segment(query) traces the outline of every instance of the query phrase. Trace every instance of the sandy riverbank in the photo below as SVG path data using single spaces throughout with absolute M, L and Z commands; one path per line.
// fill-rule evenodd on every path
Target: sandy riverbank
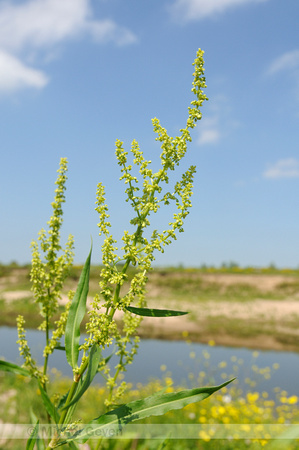
M 166 318 L 144 318 L 139 333 L 140 337 L 178 340 L 187 338 L 193 341 L 206 343 L 212 341 L 217 345 L 279 350 L 292 350 L 299 351 L 299 301 L 298 278 L 294 277 L 278 275 L 200 274 L 196 273 L 186 274 L 180 272 L 169 274 L 153 274 L 148 285 L 148 306 L 155 308 L 164 308 L 188 311 L 189 315 Z M 31 291 L 25 290 L 9 290 L 9 283 L 1 282 L 0 297 L 6 302 L 12 303 L 16 300 L 32 297 Z M 168 289 L 173 282 L 189 285 L 200 280 L 200 289 L 191 295 L 177 295 L 179 291 Z M 231 299 L 229 295 L 223 296 L 223 292 L 230 288 L 233 292 L 237 288 L 242 292 L 247 289 L 256 289 L 250 298 Z M 201 291 L 207 286 L 213 286 L 216 293 L 203 298 Z M 280 292 L 281 287 L 284 287 L 284 295 L 273 299 L 274 293 Z M 121 322 L 121 312 L 115 318 Z M 68 297 L 62 296 L 62 304 L 66 301 Z

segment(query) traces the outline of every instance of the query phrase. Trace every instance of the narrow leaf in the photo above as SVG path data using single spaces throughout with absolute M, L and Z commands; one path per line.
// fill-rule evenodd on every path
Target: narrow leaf
M 64 423 L 71 423 L 73 420 L 73 416 L 74 412 L 77 407 L 78 403 L 75 403 L 68 408 Z M 83 382 L 82 377 L 81 377 L 78 383 L 77 391 L 79 391 Z
M 292 442 L 294 445 L 293 449 L 294 447 L 295 449 L 296 440 L 298 440 L 299 436 L 299 429 L 298 424 L 296 427 L 296 424 L 292 424 L 290 428 L 287 427 L 283 433 L 275 435 L 275 440 L 272 441 L 267 444 L 267 447 L 269 447 L 269 449 L 274 450 L 272 449 L 278 450 L 282 448 L 282 444 L 281 441 L 283 438 L 283 442 L 284 448 L 292 448 Z
M 30 409 L 30 417 L 32 425 L 34 423 L 36 424 L 38 420 L 37 416 L 35 415 L 31 408 Z
M 57 404 L 57 409 L 62 409 L 63 405 L 64 406 L 68 396 L 69 392 L 69 389 L 60 399 L 58 405 Z
M 57 345 L 53 348 L 57 350 L 65 351 L 65 346 Z
M 211 387 L 207 387 L 185 390 L 174 393 L 157 393 L 149 397 L 122 405 L 116 409 L 98 417 L 90 422 L 88 425 L 92 425 L 92 431 L 102 436 L 105 428 L 109 428 L 112 426 L 121 427 L 128 423 L 155 415 L 162 415 L 171 410 L 180 409 L 188 405 L 205 399 L 215 392 L 232 382 L 236 378 L 234 378 L 218 386 Z M 83 428 L 80 434 L 78 432 L 71 440 L 75 437 L 80 439 L 80 442 L 86 442 L 90 436 L 90 431 L 91 427 L 86 426 L 86 430 Z
M 83 380 L 83 382 L 80 388 L 71 402 L 66 405 L 62 408 L 62 410 L 69 407 L 74 404 L 77 403 L 84 393 L 88 388 L 93 380 L 98 370 L 99 362 L 101 358 L 101 351 L 100 347 L 96 344 L 95 343 L 91 349 L 89 357 L 89 362 L 86 375 Z
M 42 386 L 40 382 L 39 383 L 39 387 L 41 394 L 42 400 L 46 409 L 48 413 L 55 422 L 57 424 L 59 421 L 60 416 L 56 408 L 51 401 L 47 393 L 43 387 Z
M 37 448 L 37 450 L 45 450 L 46 447 L 45 446 L 44 440 L 38 437 L 36 444 Z
M 126 309 L 132 313 L 142 316 L 163 317 L 178 316 L 188 314 L 188 312 L 170 310 L 160 309 L 139 308 L 130 306 L 129 306 L 124 309 Z
M 39 420 L 38 420 L 35 425 L 31 433 L 26 445 L 26 450 L 34 450 L 34 448 L 38 435 L 39 424 Z
M 91 249 L 88 256 L 79 279 L 78 286 L 69 311 L 65 333 L 65 347 L 67 360 L 71 367 L 73 368 L 77 367 L 79 352 L 80 326 L 86 311 L 86 303 L 89 287 L 89 275 L 90 271 Z
M 71 442 L 68 443 L 69 447 L 73 450 L 78 450 L 79 448 L 75 443 L 71 441 Z
M 31 376 L 31 373 L 26 369 L 12 363 L 0 360 L 0 370 L 10 372 L 17 374 L 19 374 L 25 376 Z
M 39 450 L 45 450 L 45 445 L 43 439 L 39 438 L 38 434 L 37 432 L 36 449 Z M 31 423 L 33 423 L 37 424 L 38 420 L 36 416 L 32 410 L 33 409 L 30 409 L 30 413 Z M 39 428 L 38 431 L 39 433 Z
M 114 351 L 112 354 L 108 356 L 104 359 L 105 365 L 107 364 L 115 353 Z
M 57 407 L 57 410 L 62 410 L 65 405 L 67 399 L 69 394 L 69 390 L 60 398 L 59 403 Z M 69 423 L 71 420 L 73 413 L 77 405 L 75 404 L 76 405 L 72 405 L 68 410 L 64 423 Z M 80 389 L 83 382 L 81 377 L 78 383 L 77 390 L 81 390 Z

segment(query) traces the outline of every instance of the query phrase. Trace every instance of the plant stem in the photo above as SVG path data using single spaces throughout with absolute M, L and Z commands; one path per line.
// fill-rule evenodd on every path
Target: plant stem
M 47 314 L 46 321 L 46 346 L 48 346 L 49 342 L 49 321 L 48 316 Z M 47 353 L 45 357 L 43 371 L 43 375 L 46 376 L 47 372 L 48 360 L 49 354 Z M 46 389 L 46 383 L 43 383 L 43 388 Z
M 58 425 L 63 425 L 68 411 L 68 405 L 72 400 L 77 389 L 79 381 L 80 380 L 88 365 L 90 356 L 88 356 L 84 362 L 80 370 L 80 373 L 75 375 L 74 378 L 73 382 L 71 387 L 65 404 L 65 408 L 62 413 L 60 417 L 60 419 Z
M 59 440 L 60 436 L 59 435 L 59 426 L 64 424 L 66 419 L 69 408 L 68 406 L 71 402 L 76 392 L 78 385 L 79 381 L 84 373 L 88 366 L 89 360 L 89 355 L 84 362 L 80 370 L 80 373 L 75 375 L 74 378 L 73 382 L 69 391 L 65 405 L 65 409 L 63 410 L 58 423 L 58 430 L 57 435 L 53 437 L 46 450 L 50 450 L 53 448 L 55 448 L 56 444 Z

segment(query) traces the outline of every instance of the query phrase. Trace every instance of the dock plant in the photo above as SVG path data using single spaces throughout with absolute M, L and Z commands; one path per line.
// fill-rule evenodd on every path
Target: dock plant
M 195 166 L 191 165 L 176 182 L 170 183 L 170 177 L 186 154 L 188 144 L 191 140 L 190 132 L 202 117 L 200 107 L 207 98 L 203 91 L 205 85 L 203 51 L 199 49 L 195 58 L 192 90 L 194 97 L 189 107 L 186 125 L 177 137 L 171 137 L 156 118 L 152 119 L 152 125 L 161 149 L 159 170 L 154 172 L 151 161 L 146 159 L 135 140 L 131 144 L 130 153 L 125 150 L 123 142 L 117 140 L 115 153 L 125 187 L 126 200 L 132 207 L 132 218 L 123 234 L 121 248 L 112 235 L 104 186 L 99 182 L 96 193 L 96 210 L 99 216 L 98 227 L 99 235 L 103 237 L 99 290 L 87 308 L 87 300 L 92 249 L 90 250 L 79 280 L 76 292 L 69 292 L 69 301 L 57 321 L 52 318 L 57 314 L 63 285 L 73 261 L 74 238 L 70 236 L 63 250 L 60 241 L 60 231 L 63 220 L 62 204 L 65 200 L 67 158 L 61 158 L 56 185 L 52 216 L 48 223 L 48 231 L 41 230 L 37 241 L 32 242 L 32 260 L 31 279 L 35 302 L 39 305 L 41 318 L 40 329 L 45 331 L 44 366 L 39 368 L 33 358 L 26 340 L 25 322 L 22 316 L 17 317 L 19 353 L 25 359 L 22 367 L 1 360 L 0 369 L 35 379 L 47 415 L 47 424 L 53 426 L 54 432 L 47 438 L 41 437 L 41 419 L 32 412 L 33 428 L 27 444 L 28 449 L 38 448 L 51 449 L 63 446 L 75 449 L 80 444 L 104 435 L 105 430 L 121 430 L 130 423 L 154 415 L 161 415 L 173 409 L 178 409 L 195 402 L 201 401 L 228 384 L 231 380 L 219 386 L 197 388 L 175 392 L 160 391 L 148 397 L 121 405 L 121 399 L 126 387 L 125 382 L 119 382 L 120 376 L 132 362 L 138 346 L 137 330 L 143 316 L 162 317 L 183 315 L 188 312 L 147 308 L 145 300 L 147 277 L 157 252 L 164 252 L 166 246 L 172 243 L 183 230 L 184 222 L 190 210 Z M 106 381 L 108 393 L 105 402 L 106 411 L 86 424 L 77 423 L 73 418 L 74 410 L 80 408 L 80 400 L 99 371 Z M 67 392 L 61 396 L 50 396 L 49 391 L 48 361 L 54 351 L 63 351 L 73 372 L 73 379 Z M 151 218 L 162 208 L 168 208 L 172 215 L 167 230 L 151 228 Z M 82 323 L 85 316 L 85 340 L 80 342 Z M 119 360 L 112 372 L 110 366 L 112 357 Z M 122 315 L 121 328 L 116 321 L 116 311 Z M 128 273 L 129 265 L 134 267 L 133 276 L 129 280 Z M 111 355 L 103 357 L 103 351 L 111 348 Z M 100 447 L 101 439 L 97 438 L 96 448 Z M 168 185 L 173 185 L 173 189 L 168 190 Z

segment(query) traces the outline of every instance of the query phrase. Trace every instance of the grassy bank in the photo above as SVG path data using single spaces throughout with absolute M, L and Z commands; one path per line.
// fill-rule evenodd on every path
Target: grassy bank
M 140 330 L 140 336 L 173 339 L 180 339 L 184 330 L 188 331 L 192 341 L 207 342 L 213 338 L 217 344 L 230 345 L 245 345 L 256 349 L 262 344 L 265 348 L 299 350 L 298 324 L 299 320 L 299 270 L 283 269 L 279 270 L 272 267 L 262 269 L 246 268 L 242 269 L 237 266 L 228 266 L 216 269 L 204 267 L 199 269 L 170 268 L 154 270 L 149 276 L 147 299 L 149 306 L 159 308 L 164 302 L 162 307 L 189 311 L 189 315 L 182 318 L 176 323 L 174 319 L 160 320 L 144 320 Z M 39 308 L 33 303 L 30 288 L 30 267 L 0 266 L 0 305 L 2 313 L 0 317 L 0 325 L 15 326 L 16 315 L 22 314 L 25 318 L 28 327 L 34 328 L 40 324 L 37 314 Z M 68 290 L 75 290 L 82 268 L 74 265 L 65 286 L 63 301 L 66 301 Z M 89 298 L 99 292 L 99 267 L 92 266 L 91 270 Z M 131 268 L 128 274 L 130 280 L 135 270 Z M 127 287 L 126 283 L 122 288 L 125 294 Z
M 271 439 L 283 430 L 283 424 L 297 424 L 299 419 L 298 397 L 276 388 L 274 400 L 267 391 L 258 393 L 255 379 L 258 371 L 260 377 L 270 378 L 272 368 L 258 369 L 253 365 L 251 375 L 247 380 L 252 392 L 243 393 L 236 380 L 230 387 L 223 389 L 202 402 L 189 405 L 182 410 L 169 412 L 165 416 L 153 417 L 137 423 L 152 424 L 170 424 L 198 425 L 195 437 L 193 428 L 192 440 L 187 433 L 183 439 L 171 439 L 171 432 L 178 432 L 178 425 L 170 429 L 170 435 L 161 441 L 148 439 L 141 437 L 117 440 L 110 439 L 104 440 L 102 448 L 123 450 L 132 448 L 145 449 L 158 449 L 160 444 L 166 449 L 206 449 L 210 448 L 229 449 L 247 449 L 270 448 L 276 442 Z M 28 408 L 29 403 L 34 412 L 39 414 L 46 423 L 46 417 L 43 411 L 41 399 L 35 394 L 38 390 L 35 381 L 29 381 L 25 378 L 2 373 L 0 388 L 0 420 L 6 423 L 30 423 L 30 412 Z M 103 401 L 108 393 L 102 385 L 94 385 L 88 390 L 80 401 L 75 417 L 84 423 L 104 412 L 104 406 Z M 166 373 L 165 377 L 161 380 L 153 381 L 146 385 L 129 386 L 124 398 L 124 402 L 135 400 L 152 394 L 164 388 L 169 393 L 179 388 L 174 386 L 170 375 Z M 197 374 L 189 374 L 189 378 L 193 378 L 195 385 L 202 386 L 213 383 L 213 368 L 206 367 Z M 68 388 L 70 381 L 62 378 L 54 372 L 55 381 L 49 393 L 53 401 L 58 400 L 57 393 L 65 392 Z M 25 442 L 14 440 L 6 441 L 1 443 L 1 448 L 17 450 L 25 448 Z M 234 374 L 227 374 L 226 362 L 224 361 L 218 365 L 217 372 L 222 372 L 221 376 L 225 378 L 237 375 L 239 361 L 235 362 Z M 280 448 L 297 449 L 296 442 L 276 441 Z M 223 433 L 226 428 L 228 432 L 227 439 L 217 439 L 217 433 Z M 91 445 L 97 442 L 92 440 Z M 255 435 L 251 432 L 253 428 Z
M 159 322 L 158 318 L 145 320 L 141 333 L 156 337 L 154 333 L 165 331 L 159 337 L 171 338 L 177 335 L 181 338 L 188 335 L 191 340 L 214 341 L 223 345 L 225 337 L 239 345 L 256 341 L 256 346 L 261 346 L 268 336 L 275 343 L 292 338 L 292 345 L 299 349 L 297 330 L 298 316 L 290 310 L 286 315 L 286 309 L 293 305 L 296 312 L 298 303 L 299 277 L 297 273 L 238 273 L 229 268 L 225 274 L 223 268 L 217 272 L 206 269 L 171 269 L 155 270 L 150 276 L 148 287 L 148 301 L 151 306 L 156 307 L 166 307 L 191 311 L 189 315 L 180 318 L 181 330 L 174 318 L 168 318 L 163 322 Z M 247 449 L 272 448 L 275 441 L 271 440 L 274 425 L 295 424 L 299 421 L 298 398 L 277 388 L 274 396 L 268 392 L 258 392 L 255 379 L 257 368 L 252 366 L 252 374 L 246 381 L 250 389 L 250 393 L 241 391 L 238 381 L 202 402 L 190 405 L 182 410 L 171 412 L 162 417 L 153 417 L 141 423 L 150 424 L 173 424 L 198 425 L 197 435 L 191 439 L 171 439 L 171 435 L 161 441 L 137 437 L 133 439 L 105 440 L 102 448 L 122 450 L 127 449 L 206 449 L 210 448 L 229 449 Z M 15 325 L 15 317 L 20 313 L 24 315 L 29 325 L 33 327 L 39 324 L 37 320 L 37 307 L 32 301 L 30 290 L 29 267 L 10 267 L 1 272 L 0 287 L 1 325 Z M 0 421 L 7 423 L 31 423 L 29 403 L 33 411 L 45 420 L 41 399 L 35 395 L 38 391 L 36 382 L 2 372 L 0 376 Z M 100 415 L 104 410 L 104 403 L 107 393 L 102 385 L 95 385 L 82 397 L 76 416 L 82 423 Z M 164 379 L 144 385 L 130 386 L 122 401 L 127 402 L 152 394 L 163 388 L 168 392 L 180 389 L 173 386 L 171 375 L 165 372 Z M 189 374 L 189 379 L 194 381 L 194 386 L 214 385 L 213 373 L 218 372 L 224 380 L 238 375 L 238 364 L 242 363 L 236 360 L 233 373 L 228 373 L 226 361 L 222 361 L 216 369 L 205 365 L 199 373 Z M 58 393 L 66 392 L 70 381 L 53 372 L 56 378 L 49 394 L 54 402 Z M 81 268 L 73 267 L 63 294 L 76 287 Z M 0 441 L 0 448 L 18 450 L 26 447 L 23 441 Z M 91 272 L 90 295 L 98 293 L 98 267 L 93 267 Z M 222 426 L 235 425 L 228 433 L 228 439 L 217 439 L 217 425 Z M 286 440 L 277 442 L 278 448 L 296 449 L 298 444 Z M 260 376 L 269 379 L 273 368 L 260 370 Z M 259 429 L 250 434 L 250 425 L 259 425 Z M 275 306 L 283 308 L 275 316 Z M 189 332 L 182 333 L 182 329 Z

